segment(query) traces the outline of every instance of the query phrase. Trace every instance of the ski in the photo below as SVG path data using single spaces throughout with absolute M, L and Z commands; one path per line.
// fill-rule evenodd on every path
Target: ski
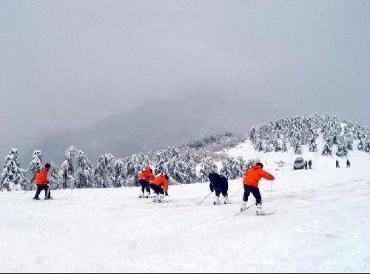
M 256 214 L 256 216 L 266 216 L 273 215 L 277 212 L 273 211 L 271 212 L 264 212 L 260 214 Z
M 243 210 L 240 209 L 237 213 L 234 214 L 234 216 L 237 216 L 242 215 L 242 214 L 247 212 L 248 210 L 249 209 L 255 205 L 250 205 L 248 206 L 247 207 L 247 208 Z

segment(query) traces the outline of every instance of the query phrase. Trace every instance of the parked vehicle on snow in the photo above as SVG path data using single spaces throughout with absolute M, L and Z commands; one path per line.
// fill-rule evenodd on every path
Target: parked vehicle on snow
M 301 157 L 297 157 L 294 162 L 294 170 L 300 169 L 304 169 L 305 167 L 305 162 L 303 158 Z

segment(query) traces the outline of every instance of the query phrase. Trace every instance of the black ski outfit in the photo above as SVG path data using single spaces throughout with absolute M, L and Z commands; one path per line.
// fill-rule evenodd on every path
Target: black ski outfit
M 210 188 L 211 192 L 214 192 L 215 191 L 216 196 L 219 197 L 222 192 L 222 194 L 224 197 L 228 197 L 228 181 L 226 177 L 222 175 L 220 175 L 216 173 L 210 173 L 208 177 L 209 177 L 210 183 Z

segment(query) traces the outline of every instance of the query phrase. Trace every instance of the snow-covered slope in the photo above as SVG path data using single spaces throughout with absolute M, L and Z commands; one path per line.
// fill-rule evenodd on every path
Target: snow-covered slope
M 135 188 L 75 190 L 56 191 L 51 194 L 56 198 L 51 201 L 32 201 L 33 192 L 1 193 L 0 200 L 1 237 L 0 246 L 0 272 L 142 272 L 196 272 L 320 272 L 370 272 L 370 162 L 368 154 L 354 151 L 350 156 L 352 167 L 335 169 L 335 159 L 305 153 L 303 157 L 313 159 L 313 170 L 293 171 L 291 164 L 296 155 L 288 153 L 284 154 L 275 153 L 252 155 L 251 145 L 247 142 L 229 151 L 230 155 L 251 158 L 260 158 L 277 178 L 272 188 L 270 182 L 260 182 L 266 211 L 276 211 L 275 215 L 256 217 L 253 209 L 239 216 L 233 216 L 238 212 L 242 193 L 240 180 L 230 182 L 232 205 L 212 206 L 212 196 L 200 206 L 195 205 L 208 193 L 208 184 L 179 185 L 170 188 L 170 202 L 158 205 L 150 201 L 137 198 L 139 190 Z M 288 164 L 282 168 L 276 163 L 281 161 Z M 254 203 L 253 197 L 248 203 Z

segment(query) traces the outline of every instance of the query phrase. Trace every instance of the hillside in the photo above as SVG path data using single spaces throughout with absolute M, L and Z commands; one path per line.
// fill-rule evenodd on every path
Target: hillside
M 202 206 L 195 206 L 208 192 L 208 184 L 177 185 L 170 188 L 169 203 L 155 205 L 149 200 L 137 199 L 139 188 L 67 190 L 53 191 L 54 201 L 32 201 L 33 192 L 1 192 L 0 208 L 2 239 L 0 246 L 2 257 L 0 272 L 195 272 L 370 272 L 370 240 L 368 236 L 370 204 L 370 162 L 368 154 L 356 151 L 351 154 L 352 169 L 335 169 L 334 159 L 305 151 L 302 156 L 313 159 L 313 170 L 293 171 L 291 165 L 295 153 L 261 153 L 257 155 L 266 165 L 266 169 L 276 176 L 272 191 L 270 182 L 261 182 L 265 210 L 277 212 L 272 216 L 256 217 L 253 209 L 240 216 L 234 216 L 238 210 L 242 193 L 240 180 L 230 181 L 230 194 L 233 205 L 212 206 L 212 196 Z M 252 144 L 247 142 L 226 152 L 231 155 L 249 158 L 254 152 Z M 277 167 L 276 161 L 286 162 L 285 167 Z M 248 203 L 253 204 L 253 197 Z
M 25 154 L 31 156 L 33 149 L 41 149 L 48 158 L 59 165 L 64 159 L 64 151 L 72 145 L 79 147 L 92 159 L 97 159 L 101 154 L 111 153 L 118 157 L 125 157 L 135 154 L 164 149 L 170 146 L 178 146 L 192 141 L 201 137 L 206 137 L 212 134 L 228 131 L 245 134 L 255 123 L 266 122 L 273 117 L 272 113 L 282 115 L 286 113 L 271 106 L 271 114 L 262 112 L 258 107 L 259 102 L 249 100 L 233 101 L 218 96 L 201 93 L 197 93 L 175 100 L 155 100 L 149 101 L 130 111 L 116 114 L 105 118 L 88 127 L 56 133 L 46 137 L 35 147 L 31 147 Z
M 154 169 L 155 173 L 164 172 L 168 174 L 172 184 L 187 184 L 207 181 L 209 173 L 217 169 L 230 179 L 240 178 L 245 170 L 256 160 L 260 159 L 259 154 L 275 152 L 280 153 L 290 153 L 299 157 L 305 150 L 319 156 L 336 157 L 343 159 L 350 158 L 353 153 L 359 151 L 366 153 L 370 153 L 370 129 L 349 121 L 342 121 L 335 117 L 313 115 L 311 116 L 292 117 L 269 122 L 252 128 L 247 139 L 252 146 L 248 158 L 232 157 L 224 151 L 225 148 L 232 147 L 238 144 L 244 138 L 228 133 L 211 135 L 184 145 L 146 153 L 140 153 L 121 158 L 110 153 L 106 153 L 98 157 L 95 165 L 91 162 L 86 153 L 76 146 L 70 146 L 64 154 L 65 159 L 61 166 L 53 163 L 49 178 L 52 189 L 71 188 L 100 188 L 130 186 L 135 186 L 137 173 L 146 166 L 150 166 Z M 42 165 L 43 153 L 38 150 L 33 152 L 32 161 L 27 169 L 23 169 L 19 162 L 18 152 L 15 148 L 8 155 L 4 164 L 0 189 L 19 190 L 26 190 L 35 188 L 32 179 L 34 174 Z

